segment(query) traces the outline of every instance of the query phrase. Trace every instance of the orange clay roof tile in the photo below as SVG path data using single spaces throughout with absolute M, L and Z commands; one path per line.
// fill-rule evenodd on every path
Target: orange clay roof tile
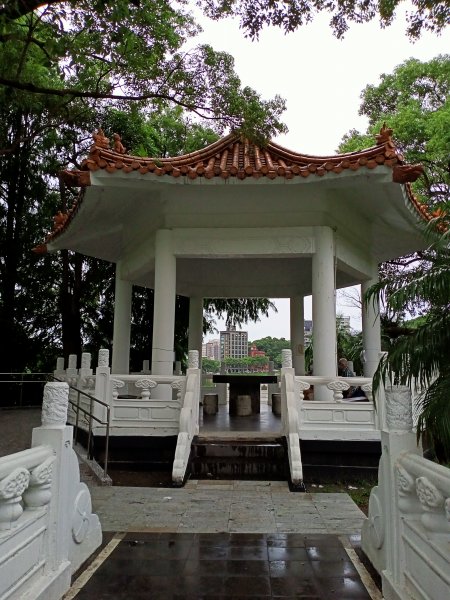
M 109 141 L 101 130 L 93 134 L 94 143 L 91 147 L 88 157 L 82 163 L 81 170 L 63 171 L 60 175 L 65 184 L 71 187 L 85 187 L 90 185 L 90 172 L 102 170 L 112 173 L 119 171 L 126 173 L 136 171 L 143 175 L 150 174 L 177 178 L 184 175 L 191 180 L 199 178 L 209 179 L 218 178 L 225 179 L 232 177 L 242 180 L 251 178 L 256 179 L 264 177 L 271 180 L 278 178 L 291 179 L 295 177 L 326 176 L 328 172 L 338 174 L 346 170 L 356 171 L 361 168 L 373 169 L 381 165 L 392 168 L 394 182 L 404 184 L 410 201 L 419 215 L 427 220 L 432 218 L 426 207 L 417 200 L 412 193 L 409 182 L 414 181 L 424 172 L 420 165 L 403 165 L 403 156 L 397 150 L 391 136 L 392 130 L 384 126 L 376 137 L 377 145 L 364 150 L 324 157 L 296 153 L 270 141 L 264 148 L 234 134 L 227 135 L 203 149 L 177 157 L 163 158 L 145 158 L 127 155 L 118 135 L 114 134 L 114 149 L 109 148 Z M 64 220 L 55 221 L 53 230 L 44 241 L 49 242 L 60 234 L 66 228 L 77 211 L 82 200 L 82 193 Z M 41 244 L 34 251 L 43 253 L 47 245 Z

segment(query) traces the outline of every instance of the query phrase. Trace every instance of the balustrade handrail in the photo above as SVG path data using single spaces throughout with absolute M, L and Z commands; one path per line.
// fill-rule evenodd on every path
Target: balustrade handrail
M 140 373 L 126 374 L 114 373 L 110 375 L 111 379 L 119 379 L 125 381 L 137 381 L 143 379 L 151 379 L 155 380 L 158 384 L 169 384 L 175 381 L 187 379 L 185 375 L 159 375 L 148 373 Z
M 435 485 L 446 494 L 446 496 L 450 497 L 450 470 L 446 467 L 411 452 L 406 452 L 398 457 L 398 464 L 404 467 L 409 472 L 416 477 L 425 476 Z
M 11 454 L 6 456 L 0 457 L 0 480 L 8 475 L 17 468 L 22 467 L 30 470 L 38 466 L 45 460 L 54 454 L 52 447 L 43 445 L 42 446 L 38 446 Z
M 109 454 L 110 420 L 111 409 L 108 404 L 85 391 L 78 388 L 63 379 L 59 378 L 54 375 L 50 375 L 50 378 L 55 381 L 60 381 L 68 383 L 70 389 L 77 393 L 77 402 L 71 400 L 69 395 L 69 404 L 75 407 L 76 417 L 74 437 L 75 444 L 77 442 L 79 425 L 78 424 L 80 411 L 89 417 L 88 424 L 87 457 L 91 460 L 94 458 L 91 451 L 92 425 L 93 420 L 100 424 L 105 426 L 105 447 L 104 456 L 103 477 L 107 480 L 107 474 Z M 101 405 L 106 409 L 106 420 L 99 419 L 93 412 L 93 403 Z M 80 406 L 80 395 L 87 397 L 90 402 L 90 408 L 87 410 Z
M 316 384 L 318 385 L 323 384 L 325 385 L 333 381 L 342 381 L 348 383 L 353 386 L 354 385 L 358 386 L 368 384 L 373 382 L 371 377 L 356 376 L 352 377 L 332 376 L 318 376 L 300 375 L 296 375 L 294 380 L 298 381 L 300 380 L 311 384 L 312 385 Z

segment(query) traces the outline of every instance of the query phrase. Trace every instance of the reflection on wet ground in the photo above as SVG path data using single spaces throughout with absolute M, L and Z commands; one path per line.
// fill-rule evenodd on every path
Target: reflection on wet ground
M 200 434 L 205 435 L 209 433 L 228 432 L 232 435 L 238 432 L 254 432 L 270 434 L 272 435 L 281 433 L 281 416 L 273 415 L 271 406 L 262 400 L 260 408 L 260 413 L 247 416 L 229 416 L 228 405 L 219 405 L 219 409 L 217 415 L 205 415 L 201 409 L 200 414 Z
M 77 595 L 77 600 L 130 599 L 172 600 L 179 599 L 266 599 L 272 598 L 321 600 L 331 598 L 350 599 L 368 599 L 382 596 L 369 594 L 345 546 L 358 546 L 359 536 L 342 537 L 326 534 L 309 535 L 280 533 L 270 534 L 213 534 L 127 533 Z

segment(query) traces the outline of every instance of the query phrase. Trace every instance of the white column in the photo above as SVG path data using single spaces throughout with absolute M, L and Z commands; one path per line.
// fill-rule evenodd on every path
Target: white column
M 304 305 L 303 296 L 297 296 L 290 298 L 290 333 L 293 367 L 295 371 L 296 375 L 305 375 L 304 338 Z
M 114 319 L 113 334 L 112 373 L 129 374 L 129 369 L 131 323 L 132 289 L 132 283 L 124 280 L 120 278 L 120 267 L 118 263 L 116 268 L 115 287 Z
M 314 371 L 314 375 L 323 376 L 335 376 L 337 372 L 336 341 L 336 309 L 335 286 L 335 252 L 334 231 L 329 227 L 314 227 L 315 237 L 315 253 L 312 260 L 312 294 Z M 332 392 L 322 386 L 315 389 L 315 399 L 322 400 L 332 400 Z
M 157 230 L 155 238 L 155 271 L 154 294 L 153 338 L 152 355 L 152 374 L 159 375 L 173 375 L 173 359 L 176 291 L 176 259 L 173 252 L 172 241 L 172 232 L 168 230 Z
M 201 361 L 202 351 L 203 327 L 203 297 L 191 296 L 189 306 L 189 319 L 188 342 L 188 351 L 197 350 L 199 353 L 199 361 Z
M 362 331 L 363 337 L 364 363 L 364 377 L 372 377 L 378 365 L 381 348 L 381 334 L 379 310 L 378 301 L 373 299 L 366 305 L 364 301 L 365 294 L 369 288 L 377 282 L 379 278 L 374 278 L 361 284 L 362 306 Z

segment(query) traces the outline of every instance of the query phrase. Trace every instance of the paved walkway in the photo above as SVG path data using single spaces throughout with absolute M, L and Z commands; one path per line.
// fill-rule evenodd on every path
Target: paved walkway
M 185 488 L 98 487 L 88 480 L 95 512 L 99 515 L 104 534 L 103 546 L 87 566 L 77 575 L 64 600 L 202 600 L 263 600 L 268 598 L 323 600 L 338 598 L 344 600 L 381 600 L 381 595 L 360 559 L 360 530 L 365 517 L 347 494 L 292 493 L 285 482 L 209 481 L 189 481 Z M 0 456 L 30 447 L 31 427 L 39 425 L 39 410 L 0 411 Z
M 286 482 L 214 481 L 189 481 L 184 488 L 160 488 L 92 487 L 91 492 L 94 510 L 100 517 L 104 531 L 126 531 L 210 533 L 287 533 L 351 535 L 359 533 L 365 516 L 346 493 L 291 493 Z
M 206 481 L 191 481 L 182 489 L 158 488 L 92 487 L 93 507 L 101 519 L 106 544 L 96 559 L 76 580 L 65 600 L 141 599 L 162 600 L 250 600 L 275 598 L 320 600 L 335 599 L 381 600 L 380 593 L 360 559 L 360 529 L 365 517 L 347 494 L 292 493 L 284 482 Z

